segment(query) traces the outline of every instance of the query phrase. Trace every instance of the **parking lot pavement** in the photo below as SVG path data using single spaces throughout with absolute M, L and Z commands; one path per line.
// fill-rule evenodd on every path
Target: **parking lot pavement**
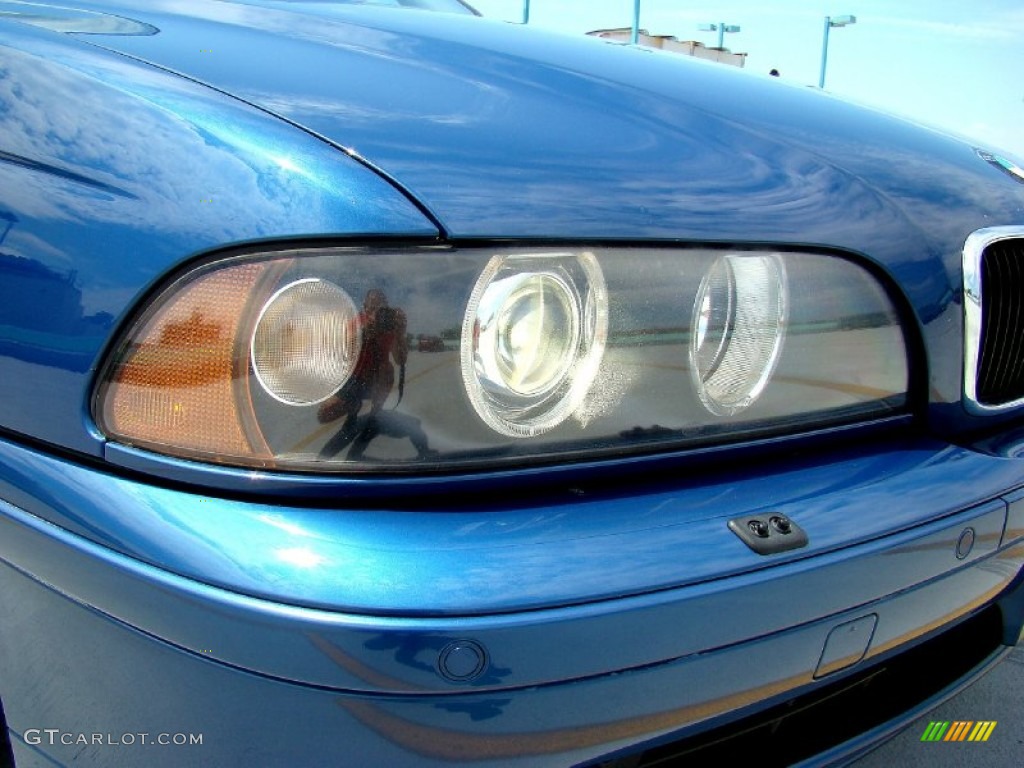
M 855 768 L 976 768 L 1018 768 L 1024 765 L 1024 647 L 1018 647 L 1000 665 L 970 688 L 914 723 L 894 739 L 869 755 L 853 764 Z M 922 742 L 921 738 L 931 721 L 981 721 L 997 722 L 987 742 Z

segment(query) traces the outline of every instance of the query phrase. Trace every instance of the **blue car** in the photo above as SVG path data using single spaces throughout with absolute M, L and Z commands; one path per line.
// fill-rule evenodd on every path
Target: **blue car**
M 459 1 L 331 2 L 269 0 L 0 0 L 0 765 L 11 766 L 625 766 L 717 764 L 756 753 L 760 766 L 850 761 L 989 669 L 1019 641 L 1024 616 L 1024 173 L 1014 159 L 776 80 L 660 52 L 487 21 Z

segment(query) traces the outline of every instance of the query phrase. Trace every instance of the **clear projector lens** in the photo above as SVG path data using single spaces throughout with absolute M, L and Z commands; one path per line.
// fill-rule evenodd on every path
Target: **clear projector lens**
M 691 372 L 700 400 L 709 411 L 719 416 L 729 416 L 744 410 L 757 400 L 771 376 L 779 357 L 785 333 L 788 299 L 784 266 L 779 256 L 727 255 L 717 260 L 702 281 L 694 307 L 690 353 Z
M 573 360 L 580 333 L 578 299 L 562 278 L 554 273 L 526 273 L 495 281 L 490 284 L 482 297 L 478 315 L 487 317 L 487 323 L 481 323 L 480 345 L 494 351 L 481 359 L 481 365 L 488 380 L 523 396 L 539 395 L 549 391 L 561 381 Z
M 603 276 L 593 254 L 558 254 L 494 256 L 476 283 L 464 320 L 462 340 L 462 372 L 467 391 L 476 412 L 496 432 L 513 437 L 529 437 L 545 433 L 569 417 L 580 405 L 593 380 L 603 354 L 607 332 L 607 296 Z
M 310 278 L 294 281 L 276 292 L 262 308 L 253 333 L 251 348 L 251 361 L 255 375 L 261 386 L 272 398 L 288 405 L 305 406 L 322 402 L 339 390 L 351 374 L 359 354 L 361 339 L 357 308 L 348 294 L 336 285 L 319 279 Z

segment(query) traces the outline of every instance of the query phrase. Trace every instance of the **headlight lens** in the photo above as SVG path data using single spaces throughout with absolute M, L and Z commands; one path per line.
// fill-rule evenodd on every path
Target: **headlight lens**
M 253 372 L 265 392 L 282 403 L 297 406 L 312 405 L 323 401 L 341 388 L 353 371 L 361 341 L 361 331 L 354 302 L 343 290 L 332 284 L 315 278 L 305 278 L 291 283 L 277 291 L 263 307 L 257 320 L 250 347 Z
M 694 307 L 691 342 L 691 371 L 698 396 L 707 409 L 717 415 L 732 415 L 750 406 L 760 395 L 774 370 L 781 350 L 788 304 L 784 267 L 780 257 L 760 255 L 725 255 L 716 260 L 702 282 Z
M 607 327 L 607 299 L 601 270 L 592 254 L 553 254 L 511 257 L 494 256 L 478 280 L 469 301 L 463 325 L 461 347 L 463 381 L 475 412 L 496 431 L 512 437 L 530 437 L 545 433 L 561 423 L 577 409 L 589 389 L 604 350 Z
M 222 259 L 199 266 L 162 290 L 131 326 L 104 368 L 96 395 L 95 417 L 109 439 L 180 457 L 238 465 L 325 472 L 362 470 L 411 471 L 652 451 L 812 428 L 890 414 L 905 406 L 908 375 L 906 347 L 896 312 L 881 285 L 864 269 L 844 258 L 813 253 L 669 248 L 536 249 L 504 250 L 431 247 L 400 249 L 305 249 Z

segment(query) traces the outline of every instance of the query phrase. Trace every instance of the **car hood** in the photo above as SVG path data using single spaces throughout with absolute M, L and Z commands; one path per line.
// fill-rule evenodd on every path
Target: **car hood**
M 418 198 L 452 238 L 684 239 L 822 244 L 865 251 L 890 264 L 907 258 L 908 230 L 918 239 L 918 256 L 927 259 L 930 245 L 962 241 L 973 228 L 1022 218 L 1022 188 L 979 159 L 972 147 L 801 87 L 672 54 L 547 33 L 467 16 L 311 2 L 200 2 L 149 0 L 88 5 L 143 21 L 160 30 L 154 35 L 89 35 L 88 40 L 194 78 L 287 119 L 359 155 Z

